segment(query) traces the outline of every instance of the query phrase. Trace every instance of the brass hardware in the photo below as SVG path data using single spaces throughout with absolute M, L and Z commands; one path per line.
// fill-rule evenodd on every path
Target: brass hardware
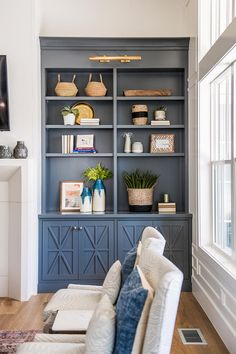
M 94 61 L 99 61 L 101 63 L 109 63 L 111 61 L 120 61 L 122 63 L 128 63 L 132 61 L 137 61 L 142 59 L 141 56 L 129 56 L 125 55 L 121 56 L 109 56 L 103 55 L 105 56 L 97 56 L 89 57 L 89 60 Z

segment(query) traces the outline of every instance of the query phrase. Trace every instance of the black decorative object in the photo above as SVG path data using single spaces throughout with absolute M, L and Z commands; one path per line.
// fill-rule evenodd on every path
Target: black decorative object
M 18 159 L 26 159 L 28 156 L 28 150 L 24 144 L 24 142 L 22 141 L 17 141 L 17 144 L 15 148 L 14 149 L 13 153 L 15 158 Z
M 8 98 L 7 77 L 7 71 L 6 56 L 4 55 L 0 55 L 0 131 L 6 131 L 10 130 L 9 119 Z
M 0 145 L 0 159 L 4 159 L 5 157 L 5 159 L 13 157 L 12 156 L 12 154 L 9 147 L 5 145 Z

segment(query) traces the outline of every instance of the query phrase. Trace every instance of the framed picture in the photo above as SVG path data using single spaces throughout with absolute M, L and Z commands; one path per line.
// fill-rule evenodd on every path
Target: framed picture
M 60 211 L 63 212 L 67 212 L 74 211 L 72 212 L 80 211 L 81 200 L 80 196 L 83 190 L 83 181 L 62 181 L 60 185 Z
M 93 148 L 94 146 L 94 135 L 92 134 L 88 135 L 77 135 L 76 146 L 77 149 L 88 148 Z
M 150 151 L 152 153 L 170 153 L 174 152 L 174 148 L 175 134 L 151 134 L 151 138 Z

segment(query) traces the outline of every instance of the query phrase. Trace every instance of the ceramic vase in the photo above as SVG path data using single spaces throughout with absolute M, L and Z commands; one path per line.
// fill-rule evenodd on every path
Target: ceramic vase
M 89 187 L 84 187 L 81 196 L 81 205 L 80 212 L 83 213 L 91 213 L 92 211 L 92 193 Z
M 24 142 L 22 141 L 17 141 L 17 144 L 13 151 L 14 158 L 19 159 L 26 159 L 28 156 L 28 150 L 24 144 Z
M 124 148 L 124 152 L 126 153 L 130 153 L 131 151 L 131 139 L 132 133 L 124 133 L 124 135 L 123 135 L 125 139 Z
M 0 145 L 0 159 L 9 158 L 13 157 L 12 156 L 12 154 L 9 147 L 4 145 Z
M 105 212 L 105 187 L 103 182 L 101 179 L 97 179 L 94 184 L 93 187 L 93 212 Z
M 75 115 L 72 113 L 70 113 L 64 116 L 63 117 L 64 121 L 64 125 L 74 125 L 75 123 Z

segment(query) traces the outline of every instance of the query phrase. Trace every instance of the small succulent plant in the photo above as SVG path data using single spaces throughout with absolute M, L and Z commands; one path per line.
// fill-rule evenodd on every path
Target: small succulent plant
M 69 114 L 74 114 L 76 116 L 78 115 L 79 111 L 78 109 L 70 107 L 71 106 L 65 106 L 61 109 L 61 113 L 64 117 L 65 116 Z
M 167 112 L 167 107 L 162 105 L 162 106 L 157 107 L 156 111 L 157 110 L 158 111 L 162 111 Z

